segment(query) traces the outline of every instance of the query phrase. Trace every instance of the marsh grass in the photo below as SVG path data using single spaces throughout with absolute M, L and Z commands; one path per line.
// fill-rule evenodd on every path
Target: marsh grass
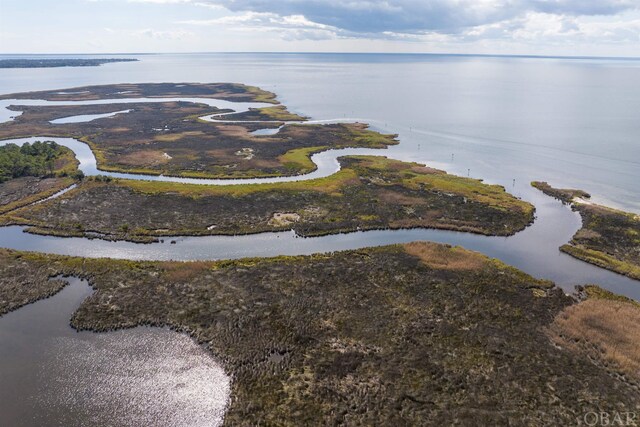
M 470 251 L 457 246 L 456 247 L 428 242 L 412 242 L 404 245 L 405 249 L 408 253 L 417 257 L 425 264 L 433 268 L 441 268 L 449 270 L 479 270 L 486 266 L 488 259 L 483 255 L 479 253 Z
M 613 370 L 620 370 L 633 377 L 636 382 L 640 382 L 640 306 L 636 303 L 606 296 L 605 298 L 593 297 L 597 294 L 592 292 L 592 297 L 578 304 L 570 306 L 557 315 L 549 330 L 554 341 L 561 346 L 585 355 L 595 361 Z
M 502 187 L 485 185 L 478 181 L 454 176 L 419 165 L 375 156 L 340 157 L 341 170 L 330 176 L 316 179 L 278 183 L 210 186 L 167 182 L 93 178 L 87 179 L 75 189 L 55 200 L 16 211 L 12 216 L 13 223 L 32 226 L 41 234 L 50 229 L 53 235 L 76 234 L 83 231 L 101 233 L 101 238 L 147 242 L 161 236 L 178 235 L 249 234 L 272 231 L 294 230 L 301 236 L 317 236 L 359 230 L 413 228 L 420 227 L 446 229 L 492 235 L 509 235 L 527 226 L 532 220 L 533 207 L 505 192 Z M 275 213 L 289 213 L 300 220 L 286 224 L 272 221 Z
M 633 386 L 577 353 L 556 348 L 543 330 L 573 300 L 551 285 L 471 251 L 428 243 L 416 243 L 308 256 L 265 258 L 210 262 L 146 262 L 75 258 L 0 250 L 0 313 L 55 292 L 63 283 L 48 281 L 49 277 L 67 273 L 88 279 L 96 292 L 77 309 L 70 323 L 80 330 L 106 331 L 140 325 L 166 326 L 189 334 L 206 347 L 232 377 L 232 396 L 225 414 L 224 425 L 243 426 L 272 425 L 287 426 L 368 425 L 575 425 L 576 415 L 590 410 L 623 411 L 637 409 L 640 393 Z

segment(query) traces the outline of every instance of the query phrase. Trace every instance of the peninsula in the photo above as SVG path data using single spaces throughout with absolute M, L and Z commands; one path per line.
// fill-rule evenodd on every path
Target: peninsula
M 130 58 L 9 58 L 7 59 L 0 59 L 0 68 L 44 68 L 67 67 L 80 67 L 99 66 L 104 64 L 122 62 L 133 62 L 138 61 L 138 59 Z

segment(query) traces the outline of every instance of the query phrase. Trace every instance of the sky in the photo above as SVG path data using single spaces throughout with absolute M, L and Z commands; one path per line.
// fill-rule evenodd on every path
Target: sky
M 124 53 L 169 52 L 366 52 L 494 54 L 640 57 L 640 0 L 290 0 L 0 0 L 0 53 Z

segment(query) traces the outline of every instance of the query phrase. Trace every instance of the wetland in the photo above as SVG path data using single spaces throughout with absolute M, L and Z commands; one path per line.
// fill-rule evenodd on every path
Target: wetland
M 362 123 L 317 123 L 280 105 L 272 92 L 245 85 L 161 83 L 93 86 L 4 95 L 10 118 L 0 125 L 3 144 L 51 140 L 68 142 L 75 150 L 80 175 L 44 173 L 10 179 L 0 185 L 3 204 L 0 244 L 11 247 L 36 239 L 29 249 L 41 252 L 76 251 L 85 258 L 9 250 L 0 250 L 0 323 L 41 306 L 71 292 L 77 299 L 59 314 L 66 335 L 69 323 L 92 343 L 72 345 L 79 353 L 71 363 L 92 369 L 91 352 L 101 349 L 117 358 L 134 351 L 136 341 L 147 340 L 154 349 L 174 340 L 200 355 L 186 366 L 183 357 L 151 351 L 124 376 L 138 376 L 138 366 L 155 364 L 148 360 L 173 360 L 175 365 L 212 369 L 198 375 L 217 380 L 212 386 L 188 377 L 175 384 L 161 381 L 161 390 L 194 386 L 217 392 L 212 399 L 173 400 L 153 405 L 154 397 L 143 393 L 122 423 L 132 426 L 142 420 L 174 426 L 204 408 L 217 420 L 205 419 L 202 425 L 313 424 L 434 424 L 454 421 L 463 424 L 570 424 L 589 409 L 638 411 L 640 351 L 632 343 L 640 333 L 634 321 L 618 322 L 639 317 L 637 303 L 596 286 L 581 287 L 576 295 L 567 294 L 587 277 L 631 296 L 639 283 L 563 257 L 557 265 L 546 264 L 544 270 L 560 280 L 562 288 L 464 248 L 418 241 L 417 236 L 463 242 L 536 270 L 525 244 L 549 232 L 548 248 L 572 231 L 571 225 L 558 234 L 549 224 L 548 211 L 560 212 L 573 225 L 571 211 L 544 198 L 520 200 L 502 186 L 453 175 L 421 163 L 376 156 L 376 150 L 398 145 L 397 134 L 377 132 Z M 122 396 L 96 392 L 113 386 L 99 374 L 92 379 L 74 377 L 60 387 L 94 396 L 92 401 L 48 402 L 63 413 L 76 404 L 83 411 L 120 405 Z M 263 257 L 287 252 L 294 256 L 246 258 L 246 252 L 233 253 L 236 243 Z M 202 259 L 196 262 L 135 261 L 141 259 Z M 633 240 L 623 248 L 615 241 L 617 254 L 638 246 Z M 156 408 L 169 408 L 185 408 L 172 417 Z M 558 275 L 570 265 L 581 277 Z M 53 362 L 50 373 L 66 372 Z M 229 402 L 223 388 L 228 374 Z M 95 254 L 85 249 L 93 244 L 100 248 Z M 45 235 L 24 234 L 23 228 Z
M 549 282 L 536 279 L 498 261 L 458 247 L 422 242 L 321 255 L 191 263 L 169 262 L 138 262 L 64 257 L 2 250 L 0 256 L 4 270 L 0 271 L 0 309 L 25 303 L 23 288 L 32 289 L 31 301 L 51 293 L 50 277 L 62 274 L 86 278 L 95 290 L 70 317 L 73 328 L 102 332 L 145 325 L 183 330 L 206 347 L 232 377 L 231 396 L 224 420 L 225 425 L 377 424 L 435 424 L 454 419 L 461 425 L 493 424 L 564 425 L 575 423 L 579 416 L 590 409 L 636 411 L 640 401 L 637 346 L 621 347 L 639 332 L 637 324 L 616 331 L 615 335 L 594 333 L 587 325 L 598 317 L 602 330 L 616 325 L 605 316 L 610 304 L 618 304 L 637 318 L 638 304 L 593 296 L 580 303 Z M 599 346 L 622 349 L 615 354 L 590 352 L 587 358 L 585 351 Z M 597 313 L 582 305 L 603 307 Z M 564 340 L 574 345 L 557 344 Z

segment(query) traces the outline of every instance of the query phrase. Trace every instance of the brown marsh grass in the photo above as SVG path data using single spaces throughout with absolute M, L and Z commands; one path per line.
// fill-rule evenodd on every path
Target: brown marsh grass
M 640 380 L 640 307 L 630 302 L 592 298 L 575 305 L 570 306 L 558 314 L 549 329 L 549 333 L 556 344 L 574 351 L 585 353 L 593 359 L 603 362 L 607 366 L 612 364 L 628 374 L 632 375 L 636 380 Z

